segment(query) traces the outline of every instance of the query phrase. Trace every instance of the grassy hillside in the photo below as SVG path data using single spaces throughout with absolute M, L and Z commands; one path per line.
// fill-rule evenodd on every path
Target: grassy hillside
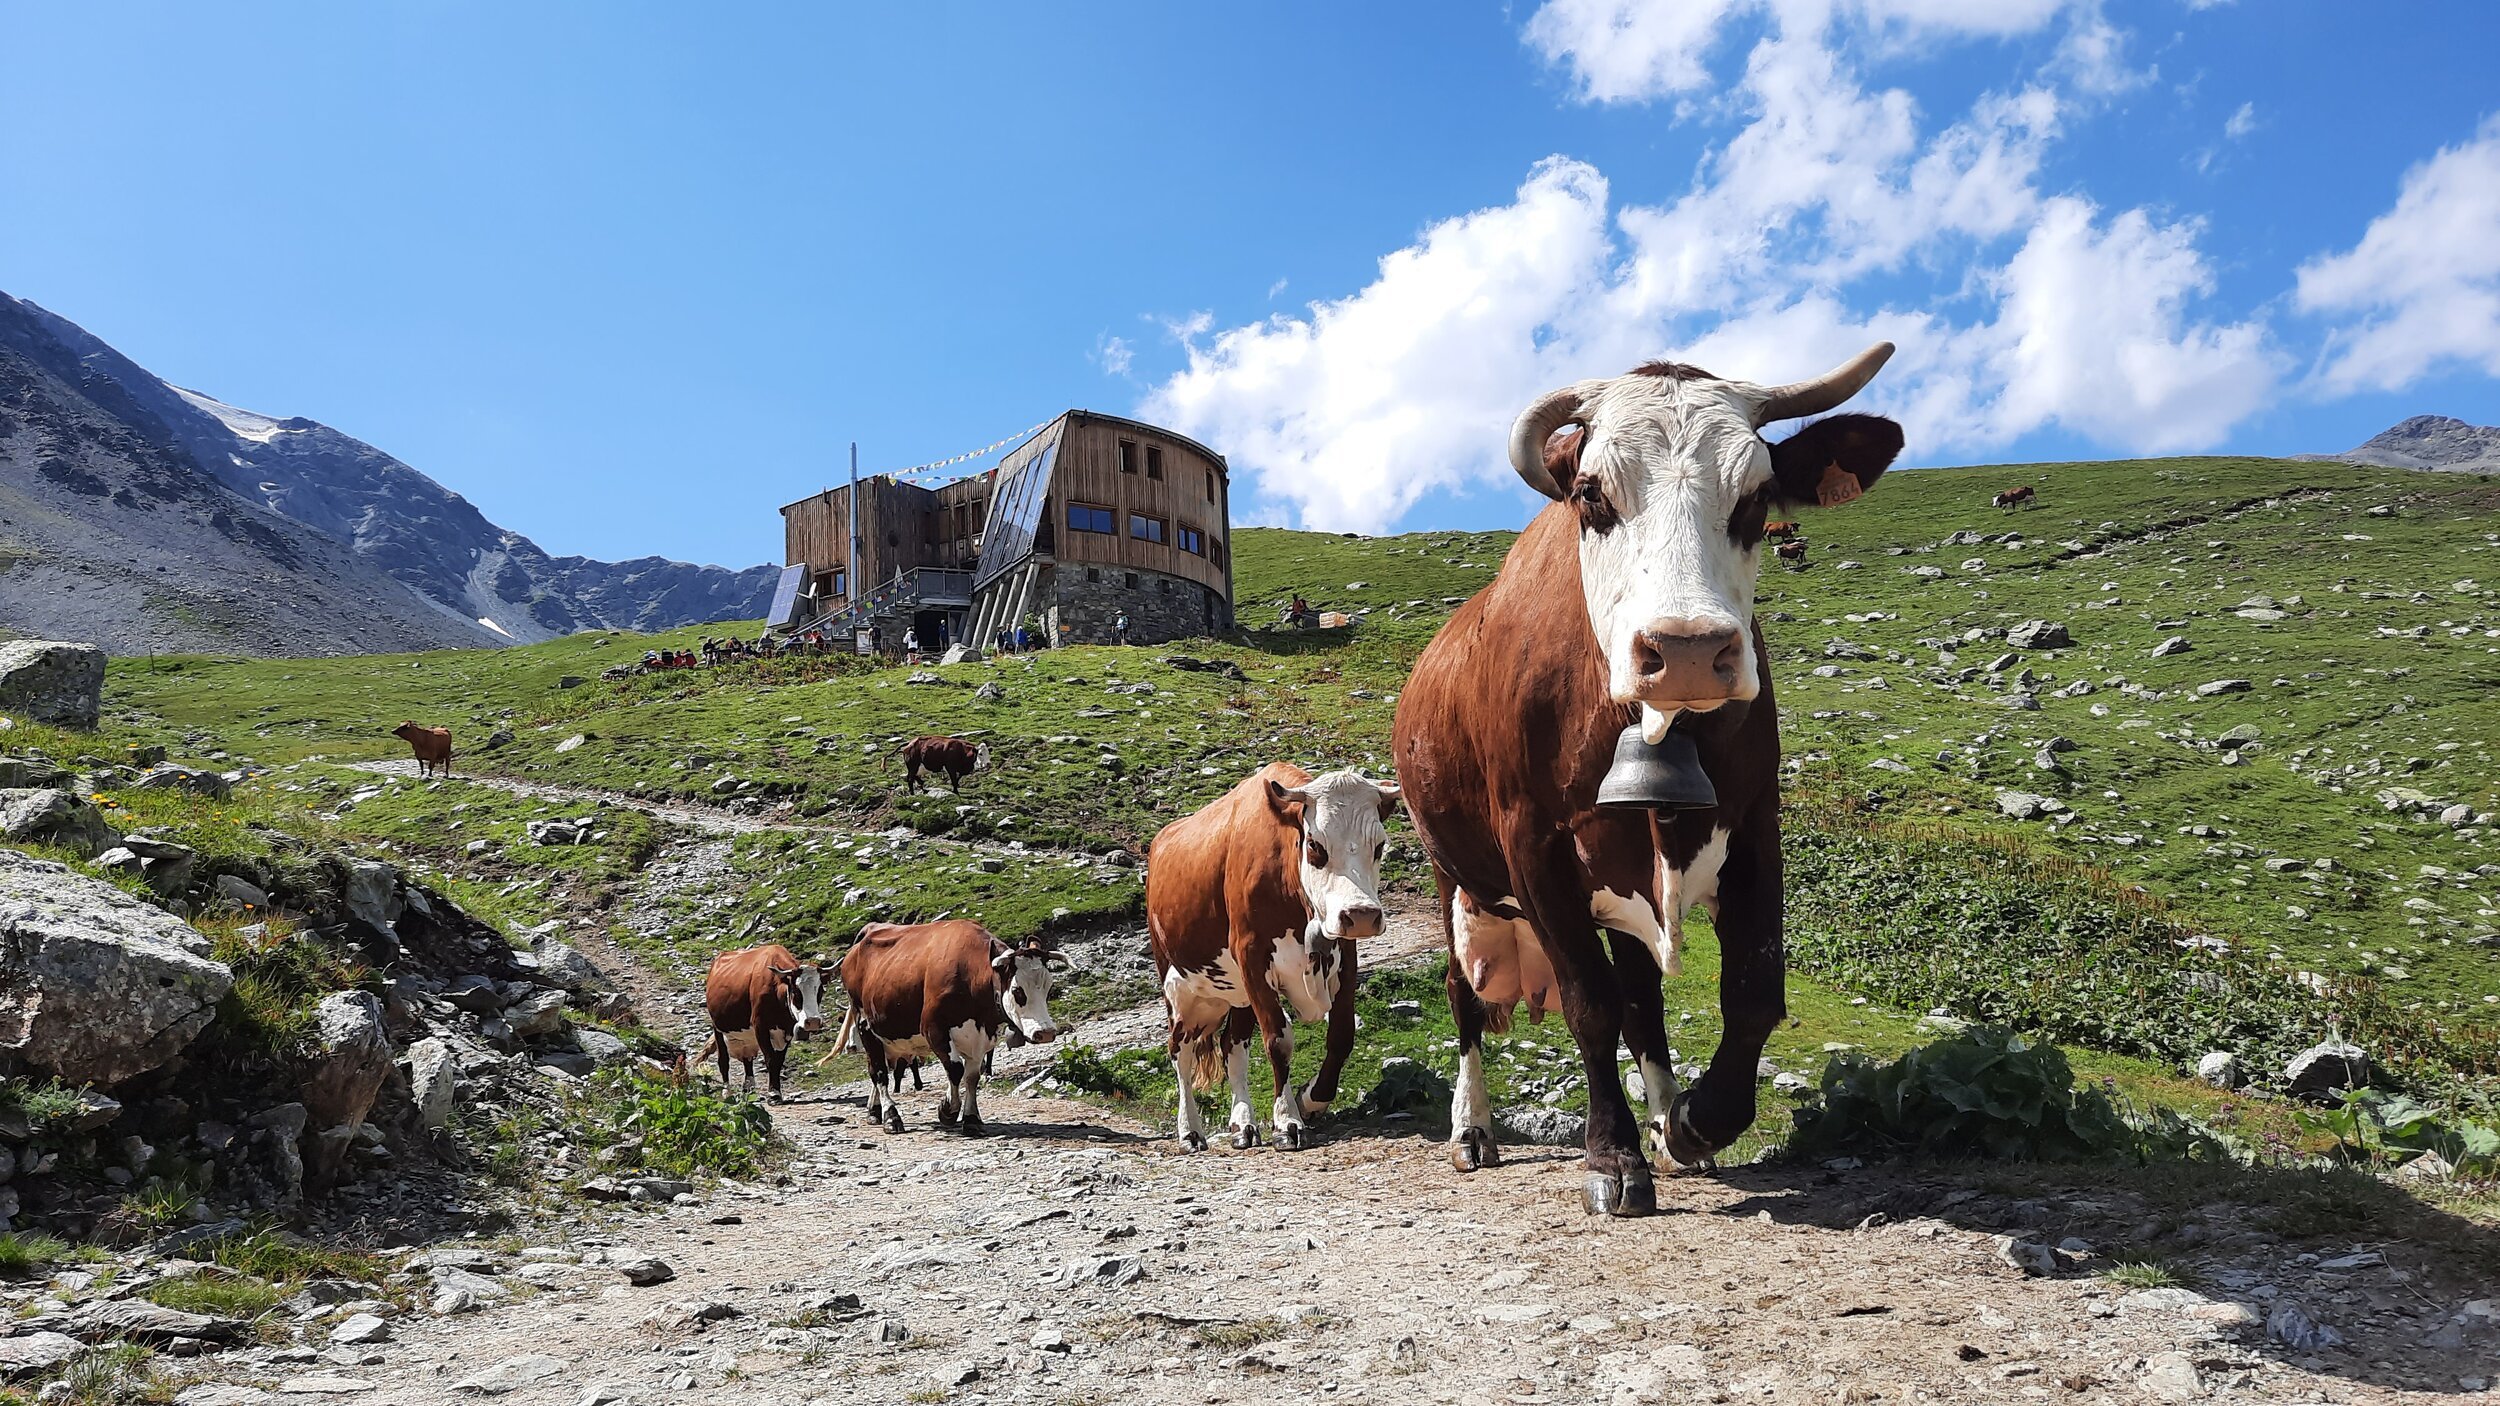
M 2186 459 L 1896 473 L 1859 504 L 1804 514 L 1811 564 L 1766 567 L 1762 596 L 1800 825 L 1932 825 L 1946 847 L 1922 862 L 1964 868 L 1961 852 L 2057 859 L 2107 906 L 2150 901 L 2178 931 L 2220 939 L 2246 988 L 2271 971 L 2336 980 L 2381 1029 L 2410 1021 L 2485 1042 L 2500 996 L 2490 828 L 2473 820 L 2500 805 L 2485 740 L 2500 730 L 2497 487 L 2481 478 L 2262 460 Z M 1038 849 L 1140 850 L 1156 829 L 1271 757 L 1383 770 L 1396 689 L 1451 605 L 1491 579 L 1509 535 L 1437 532 L 1374 540 L 1253 528 L 1235 536 L 1242 620 L 1266 623 L 1293 593 L 1364 616 L 1351 634 L 1286 636 L 1263 630 L 1185 652 L 1238 668 L 1240 678 L 1163 664 L 1164 651 L 1088 648 L 938 669 L 942 682 L 913 684 L 904 669 L 751 666 L 614 683 L 596 677 L 656 641 L 612 633 L 511 650 L 325 660 L 182 659 L 114 664 L 115 733 L 280 762 L 399 755 L 386 730 L 403 718 L 451 724 L 463 737 L 463 765 L 532 780 L 738 803 L 772 816 Z M 1009 908 L 1018 928 L 1133 908 L 1134 874 L 1014 855 L 1002 880 L 964 848 L 909 856 L 900 882 L 861 884 L 855 849 L 766 838 L 738 843 L 736 865 L 782 890 L 771 929 L 838 928 L 870 915 Z M 1878 982 L 1842 936 L 1879 929 L 1898 976 L 1922 935 L 1849 893 L 1845 868 L 1799 899 L 1834 978 L 1910 1002 L 1915 982 Z M 930 730 L 979 737 L 995 759 L 964 796 L 902 797 L 892 748 Z M 2171 1045 L 2233 1028 L 2225 1023 L 2104 1043 L 2173 1058 Z M 2063 625 L 2071 644 L 2018 649 L 2006 631 L 2032 619 Z M 2037 509 L 2000 513 L 1987 499 L 2015 482 L 2039 488 Z M 2011 819 L 1998 801 L 2009 790 L 2051 800 L 2043 819 Z M 1407 846 L 1391 878 L 1415 893 L 1421 880 Z M 514 740 L 477 750 L 498 726 Z

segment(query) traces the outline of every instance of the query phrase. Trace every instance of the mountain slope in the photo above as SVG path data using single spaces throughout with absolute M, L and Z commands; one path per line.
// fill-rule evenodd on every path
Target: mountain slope
M 2433 469 L 2454 472 L 2500 472 L 2500 427 L 2476 426 L 2447 416 L 2421 415 L 2408 418 L 2344 454 L 2300 456 L 2398 468 Z
M 91 375 L 78 354 L 0 295 L 0 630 L 26 635 L 96 641 L 115 653 L 204 650 L 294 654 L 488 644 L 497 639 L 489 630 L 417 595 L 334 539 L 241 497 L 202 469 L 155 416 L 111 379 Z
M 318 532 L 347 548 L 363 566 L 405 586 L 440 614 L 466 625 L 443 642 L 538 641 L 588 628 L 654 629 L 763 614 L 776 569 L 766 565 L 735 571 L 650 557 L 620 563 L 550 555 L 528 538 L 495 525 L 463 498 L 379 449 L 313 420 L 272 418 L 166 384 L 82 329 L 35 305 L 0 294 L 0 349 L 45 366 L 93 412 L 124 427 L 131 440 L 188 462 L 195 473 L 273 516 Z M 302 642 L 290 653 L 407 646 L 420 641 L 394 638 L 387 645 L 353 636 Z M 23 447 L 7 460 L 0 483 L 24 483 L 34 468 Z M 0 625 L 31 628 L 0 609 Z M 90 526 L 109 537 L 117 530 L 107 520 Z

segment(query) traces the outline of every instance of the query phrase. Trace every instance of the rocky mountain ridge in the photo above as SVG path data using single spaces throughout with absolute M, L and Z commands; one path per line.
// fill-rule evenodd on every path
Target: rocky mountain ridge
M 0 627 L 38 636 L 93 639 L 118 652 L 242 649 L 254 653 L 308 654 L 538 641 L 590 628 L 656 629 L 762 615 L 776 571 L 766 564 L 735 571 L 650 557 L 615 563 L 547 553 L 528 537 L 493 524 L 470 502 L 385 452 L 314 420 L 263 416 L 166 383 L 76 325 L 34 304 L 0 293 L 0 566 L 13 588 L 0 594 Z
M 2296 456 L 2304 459 L 2327 460 L 2392 467 L 2460 472 L 2500 472 L 2500 427 L 2478 426 L 2448 416 L 2418 415 L 2402 421 L 2351 450 L 2338 454 L 2319 454 Z

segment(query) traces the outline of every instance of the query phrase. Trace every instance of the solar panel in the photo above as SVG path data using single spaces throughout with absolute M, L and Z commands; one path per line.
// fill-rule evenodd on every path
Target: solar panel
M 784 567 L 777 583 L 766 623 L 769 628 L 785 628 L 794 623 L 798 607 L 799 593 L 807 575 L 808 568 L 804 563 Z
M 992 498 L 989 524 L 980 550 L 974 590 L 977 594 L 1029 556 L 1051 486 L 1052 474 L 1064 424 L 1063 418 L 1009 456 L 998 469 L 999 481 Z

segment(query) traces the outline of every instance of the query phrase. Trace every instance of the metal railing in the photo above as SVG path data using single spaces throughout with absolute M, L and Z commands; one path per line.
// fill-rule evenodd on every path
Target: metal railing
M 817 630 L 842 637 L 864 626 L 873 618 L 923 605 L 959 607 L 971 604 L 973 571 L 953 568 L 919 567 L 903 571 L 850 604 L 793 628 L 790 633 Z

